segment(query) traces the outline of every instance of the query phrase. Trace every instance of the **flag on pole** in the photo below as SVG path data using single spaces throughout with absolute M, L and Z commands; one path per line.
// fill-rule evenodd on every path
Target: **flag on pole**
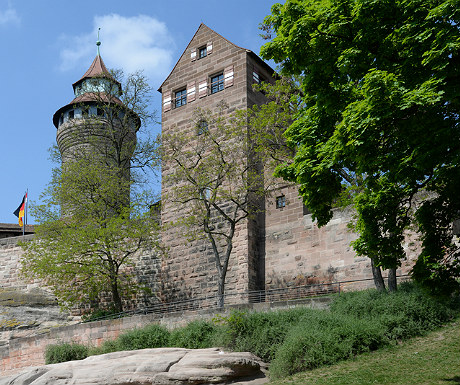
M 14 211 L 14 216 L 15 214 L 18 218 L 19 220 L 19 224 L 22 228 L 24 225 L 24 221 L 25 211 L 27 200 L 27 193 L 25 193 L 21 203 L 18 208 Z

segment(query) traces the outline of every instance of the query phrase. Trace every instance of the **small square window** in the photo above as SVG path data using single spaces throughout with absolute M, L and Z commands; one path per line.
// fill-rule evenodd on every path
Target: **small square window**
M 205 46 L 200 48 L 199 49 L 199 53 L 198 58 L 201 59 L 207 56 L 207 47 Z
M 223 90 L 224 88 L 224 79 L 223 72 L 212 77 L 211 78 L 211 94 L 213 94 Z
M 283 194 L 282 196 L 278 196 L 276 199 L 276 207 L 277 209 L 284 208 L 286 205 L 286 198 Z
M 186 98 L 186 89 L 182 89 L 184 90 L 176 91 L 175 94 L 175 108 L 185 105 L 187 101 Z

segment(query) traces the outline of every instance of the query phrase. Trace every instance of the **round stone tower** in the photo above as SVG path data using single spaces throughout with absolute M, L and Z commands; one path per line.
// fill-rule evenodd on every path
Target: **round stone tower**
M 136 144 L 136 133 L 140 126 L 140 118 L 120 100 L 122 93 L 122 86 L 111 74 L 107 69 L 99 53 L 99 46 L 97 55 L 88 70 L 77 82 L 73 83 L 74 99 L 69 103 L 58 110 L 53 117 L 53 122 L 57 130 L 57 143 L 61 155 L 63 168 L 70 162 L 86 159 L 92 164 L 115 169 L 128 183 L 130 176 L 130 163 Z M 124 203 L 129 202 L 129 188 L 122 194 Z

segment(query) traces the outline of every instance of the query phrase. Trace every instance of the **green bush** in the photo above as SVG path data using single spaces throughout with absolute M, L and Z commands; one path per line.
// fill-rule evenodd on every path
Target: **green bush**
M 186 348 L 191 349 L 207 348 L 212 347 L 214 340 L 214 336 L 216 332 L 217 326 L 209 322 L 201 321 L 194 321 L 184 327 L 173 330 L 170 335 L 169 346 Z
M 298 324 L 290 330 L 283 343 L 276 352 L 276 356 L 270 366 L 270 377 L 275 378 L 280 378 L 298 372 L 329 364 L 352 357 L 357 354 L 376 349 L 387 344 L 388 340 L 384 335 L 380 325 L 367 320 L 361 320 L 349 315 L 340 315 L 326 311 L 310 310 Z
M 45 352 L 45 364 L 51 364 L 69 361 L 76 360 L 80 360 L 88 357 L 88 349 L 86 346 L 74 343 L 64 343 L 62 344 L 55 344 L 47 346 Z
M 135 329 L 119 336 L 116 343 L 118 350 L 134 350 L 150 348 L 164 347 L 168 345 L 170 332 L 167 329 L 155 324 L 153 324 L 141 329 Z
M 120 346 L 118 338 L 114 340 L 107 340 L 102 343 L 101 346 L 97 347 L 93 347 L 89 348 L 88 355 L 92 356 L 93 355 L 100 355 L 123 350 Z
M 223 322 L 223 332 L 225 336 L 223 345 L 237 351 L 249 351 L 260 357 L 264 361 L 269 362 L 273 359 L 278 348 L 284 341 L 286 335 L 293 326 L 297 324 L 304 314 L 310 310 L 303 308 L 270 312 L 251 312 L 249 313 L 237 311 L 231 313 Z
M 405 283 L 400 285 L 400 289 L 395 293 L 380 292 L 373 290 L 345 293 L 337 298 L 331 305 L 331 311 L 335 313 L 354 315 L 361 318 L 373 320 L 380 322 L 386 331 L 386 335 L 391 339 L 405 339 L 423 334 L 438 327 L 453 318 L 455 310 L 450 307 L 448 302 L 439 300 L 429 296 L 423 291 L 416 286 L 410 283 Z

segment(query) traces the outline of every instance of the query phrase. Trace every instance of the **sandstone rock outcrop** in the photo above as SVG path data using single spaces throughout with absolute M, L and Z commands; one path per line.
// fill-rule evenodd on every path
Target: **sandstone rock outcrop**
M 55 299 L 51 294 L 39 289 L 35 289 L 27 291 L 11 288 L 0 288 L 0 346 L 7 344 L 9 339 L 32 336 L 54 327 L 73 324 L 80 321 L 80 317 L 73 317 L 68 313 L 62 312 Z
M 159 348 L 133 351 L 116 352 L 98 356 L 93 356 L 80 361 L 74 361 L 31 368 L 23 373 L 5 378 L 0 378 L 0 385 L 62 385 L 66 384 L 85 385 L 120 385 L 124 384 L 139 385 L 153 384 L 160 385 L 172 385 L 225 384 L 230 383 L 261 384 L 268 381 L 264 373 L 263 365 L 258 358 L 250 353 L 244 353 L 224 352 L 217 348 L 205 349 Z

